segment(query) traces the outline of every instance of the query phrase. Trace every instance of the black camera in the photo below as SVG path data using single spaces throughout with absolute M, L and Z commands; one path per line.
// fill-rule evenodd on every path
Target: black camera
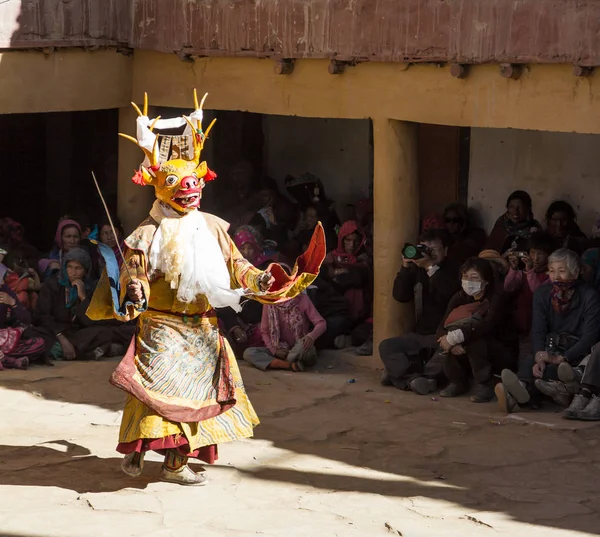
M 426 256 L 428 257 L 432 257 L 432 253 L 430 248 L 425 245 L 421 244 L 414 245 L 406 242 L 402 250 L 402 254 L 405 259 L 412 260 L 417 260 L 421 259 Z

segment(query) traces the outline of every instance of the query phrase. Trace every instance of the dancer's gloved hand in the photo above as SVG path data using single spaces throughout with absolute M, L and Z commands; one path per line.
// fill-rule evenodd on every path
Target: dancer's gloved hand
M 264 292 L 269 290 L 272 285 L 275 281 L 275 279 L 270 272 L 264 272 L 259 278 L 259 284 L 260 290 Z
M 138 279 L 134 279 L 127 285 L 127 295 L 130 300 L 136 304 L 142 302 L 144 298 L 143 290 L 141 281 L 137 280 Z

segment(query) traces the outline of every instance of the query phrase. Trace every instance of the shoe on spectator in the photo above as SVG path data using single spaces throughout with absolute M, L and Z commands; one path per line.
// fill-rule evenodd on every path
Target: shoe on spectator
M 579 419 L 580 414 L 588 405 L 591 401 L 591 399 L 581 394 L 576 394 L 571 402 L 570 406 L 563 411 L 563 417 L 567 419 Z
M 517 403 L 521 405 L 530 402 L 530 395 L 525 385 L 517 376 L 514 372 L 508 369 L 504 369 L 501 373 L 501 378 L 503 387 Z
M 373 340 L 369 339 L 359 347 L 356 350 L 356 354 L 362 356 L 372 356 L 373 352 Z
M 307 351 L 302 355 L 301 360 L 307 368 L 308 367 L 313 367 L 317 362 L 317 352 L 314 346 Z
M 126 349 L 124 345 L 116 343 L 112 343 L 110 346 L 108 356 L 110 357 L 121 356 L 125 354 Z
M 558 379 L 566 384 L 576 383 L 580 383 L 583 373 L 580 368 L 573 368 L 568 362 L 564 362 L 558 365 Z
M 339 350 L 347 348 L 351 346 L 352 342 L 352 337 L 349 335 L 338 335 L 334 340 L 334 344 L 335 348 Z
M 464 385 L 465 386 L 454 383 L 450 383 L 446 388 L 440 391 L 440 397 L 450 398 L 455 397 L 462 395 L 468 391 L 468 386 Z
M 482 384 L 477 384 L 474 389 L 474 394 L 470 397 L 470 401 L 476 403 L 486 403 L 492 401 L 494 394 L 494 390 L 493 386 L 486 385 Z
M 433 392 L 437 389 L 437 381 L 434 379 L 429 379 L 425 377 L 420 377 L 413 379 L 410 383 L 410 389 L 414 392 L 421 395 L 426 395 Z
M 298 361 L 302 356 L 304 352 L 303 343 L 300 339 L 292 348 L 289 352 L 286 358 L 288 362 L 292 363 Z
M 573 395 L 564 382 L 556 381 L 546 381 L 539 379 L 535 379 L 535 387 L 543 394 L 553 399 L 554 402 L 561 406 L 567 408 L 570 404 Z
M 104 356 L 105 356 L 105 351 L 100 347 L 96 347 L 92 352 L 92 356 L 94 360 L 98 360 Z
M 592 398 L 587 406 L 577 414 L 577 419 L 585 421 L 600 421 L 600 397 L 593 395 Z
M 503 383 L 498 383 L 494 389 L 498 402 L 498 407 L 501 413 L 511 413 L 519 409 L 518 403 L 515 399 L 506 388 Z
M 383 369 L 380 379 L 380 384 L 383 386 L 393 386 L 393 384 L 387 370 Z
M 304 360 L 300 359 L 291 363 L 292 367 L 293 372 L 302 372 L 305 370 L 305 366 L 303 361 Z

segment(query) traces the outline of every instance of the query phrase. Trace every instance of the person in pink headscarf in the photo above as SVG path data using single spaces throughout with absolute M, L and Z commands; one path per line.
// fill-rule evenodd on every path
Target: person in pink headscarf
M 81 241 L 82 233 L 80 224 L 74 220 L 65 218 L 59 221 L 55 236 L 54 246 L 47 258 L 40 260 L 39 265 L 40 273 L 45 277 L 59 270 L 64 255 L 69 251 L 79 246 Z
M 263 306 L 258 301 L 248 300 L 243 303 L 243 309 L 237 314 L 232 308 L 221 308 L 217 310 L 217 314 L 220 326 L 228 338 L 237 355 L 241 355 L 248 347 L 263 347 L 263 341 L 260 327 L 262 318 Z M 245 225 L 239 228 L 234 235 L 234 243 L 246 260 L 262 270 L 266 269 L 273 260 L 265 251 L 261 243 L 260 235 L 253 227 Z
M 338 247 L 325 258 L 324 265 L 331 280 L 338 289 L 345 297 L 349 307 L 351 316 L 354 321 L 361 321 L 368 317 L 371 309 L 370 291 L 371 283 L 371 273 L 369 256 L 365 249 L 366 238 L 358 223 L 352 219 L 342 225 L 338 234 Z
M 237 229 L 234 235 L 233 240 L 240 252 L 244 257 L 246 259 L 256 267 L 262 269 L 262 266 L 271 262 L 274 262 L 273 256 L 268 256 L 264 248 L 261 244 L 261 240 L 258 232 L 251 226 L 244 225 Z

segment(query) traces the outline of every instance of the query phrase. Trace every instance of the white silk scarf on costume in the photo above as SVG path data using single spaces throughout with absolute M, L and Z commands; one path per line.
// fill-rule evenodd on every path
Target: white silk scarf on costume
M 230 274 L 217 239 L 209 229 L 203 214 L 197 210 L 182 215 L 156 199 L 149 215 L 159 224 L 149 251 L 149 274 L 160 270 L 172 289 L 177 290 L 177 300 L 187 304 L 194 303 L 198 295 L 205 295 L 213 307 L 231 307 L 236 311 L 241 311 L 240 298 L 245 293 L 243 289 L 232 290 Z

